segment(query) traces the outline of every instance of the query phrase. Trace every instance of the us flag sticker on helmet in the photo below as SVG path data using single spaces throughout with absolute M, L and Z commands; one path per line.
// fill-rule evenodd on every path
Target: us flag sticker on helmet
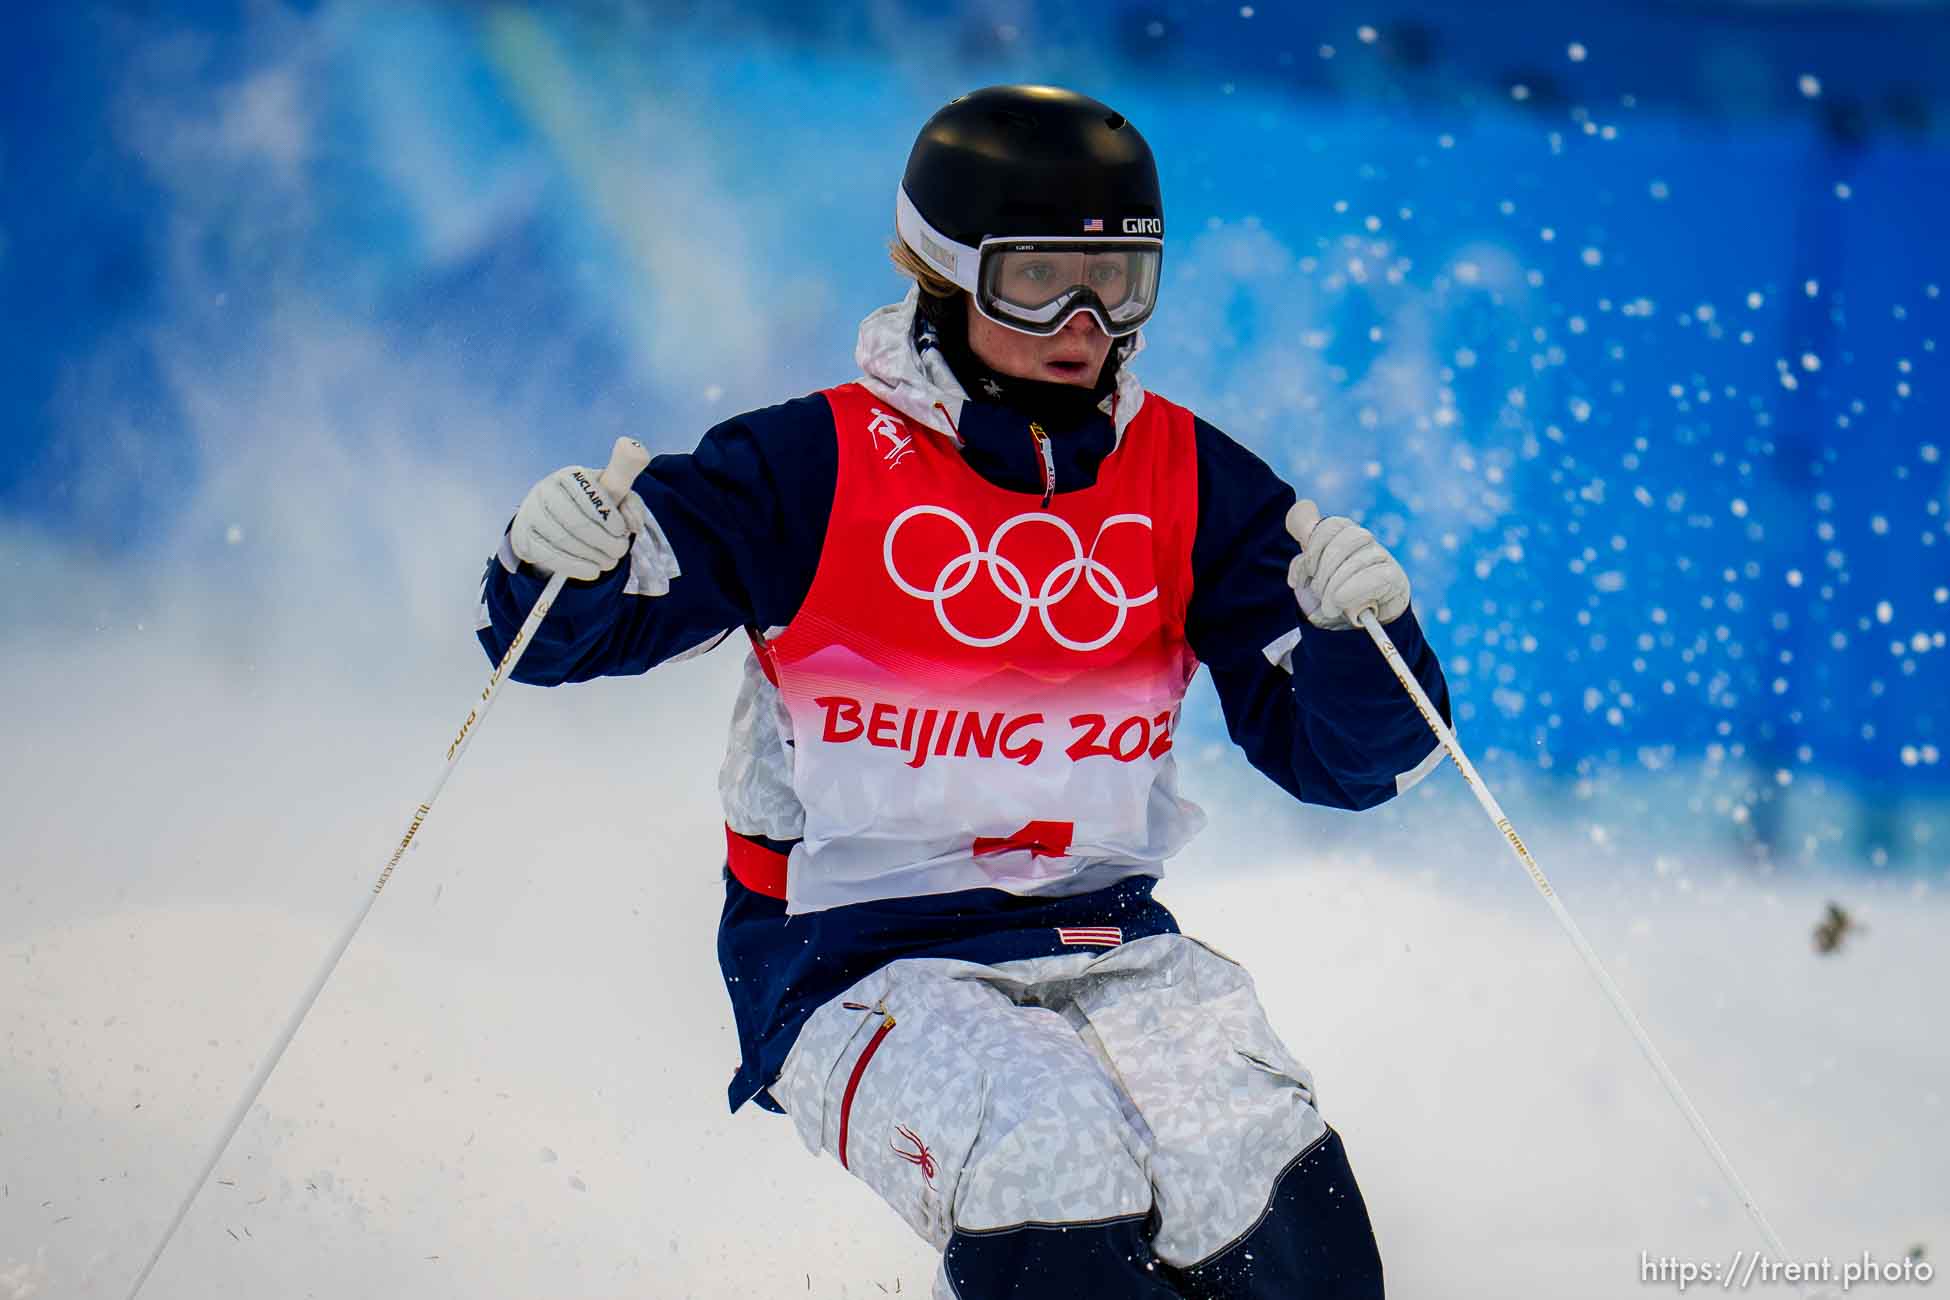
M 1060 943 L 1071 946 L 1117 947 L 1122 944 L 1121 927 L 1056 927 Z
M 1103 219 L 1096 217 L 1084 219 L 1082 226 L 1084 233 L 1102 233 L 1104 228 Z

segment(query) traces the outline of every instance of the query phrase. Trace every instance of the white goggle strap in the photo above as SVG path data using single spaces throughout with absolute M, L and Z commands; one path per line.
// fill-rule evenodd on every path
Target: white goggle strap
M 897 189 L 897 232 L 903 241 L 929 265 L 972 296 L 978 291 L 980 250 L 957 242 L 939 232 L 921 215 L 902 186 Z

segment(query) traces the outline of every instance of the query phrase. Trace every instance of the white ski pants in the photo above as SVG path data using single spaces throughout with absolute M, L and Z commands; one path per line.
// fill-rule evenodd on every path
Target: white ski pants
M 902 959 L 872 974 L 809 1018 L 772 1089 L 809 1149 L 833 1154 L 947 1257 L 934 1285 L 936 1297 L 976 1300 L 953 1268 L 954 1244 L 1037 1227 L 1130 1221 L 1167 1272 L 1207 1265 L 1267 1218 L 1277 1183 L 1330 1135 L 1313 1102 L 1312 1078 L 1275 1035 L 1241 966 L 1195 940 L 1168 933 L 1105 950 L 986 965 L 943 959 Z M 1183 1294 L 1159 1283 L 1159 1296 Z

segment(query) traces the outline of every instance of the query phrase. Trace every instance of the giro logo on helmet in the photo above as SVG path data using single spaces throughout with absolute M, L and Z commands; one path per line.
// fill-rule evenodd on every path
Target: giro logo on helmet
M 1162 235 L 1162 220 L 1158 218 L 1124 218 L 1122 224 L 1123 233 L 1130 235 Z
M 1028 511 L 1001 522 L 983 547 L 968 523 L 951 509 L 927 504 L 909 507 L 894 518 L 884 537 L 883 560 L 890 578 L 903 593 L 930 603 L 943 630 L 958 643 L 979 649 L 1007 644 L 1020 633 L 1033 609 L 1050 638 L 1065 649 L 1086 653 L 1107 646 L 1126 626 L 1128 611 L 1154 601 L 1159 593 L 1155 585 L 1142 595 L 1131 596 L 1121 578 L 1095 555 L 1106 533 L 1121 524 L 1153 528 L 1149 516 L 1132 513 L 1112 514 L 1101 523 L 1087 552 L 1071 524 L 1055 514 Z M 896 540 L 904 526 L 921 515 L 944 519 L 962 534 L 965 552 L 945 562 L 928 587 L 907 580 L 895 561 Z M 967 590 L 980 572 L 985 572 L 995 591 L 1016 607 L 1016 616 L 1005 630 L 993 636 L 975 636 L 957 627 L 948 614 L 946 602 Z M 1071 557 L 1061 561 L 1033 589 L 1022 567 L 999 552 L 1005 537 L 1019 527 L 1033 524 L 1052 526 L 1068 541 Z M 1058 630 L 1050 610 L 1074 591 L 1081 579 L 1094 596 L 1115 612 L 1109 629 L 1091 640 L 1076 640 Z

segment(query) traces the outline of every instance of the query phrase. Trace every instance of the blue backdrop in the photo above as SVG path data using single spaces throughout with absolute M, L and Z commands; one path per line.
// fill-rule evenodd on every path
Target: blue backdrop
M 91 542 L 110 560 L 173 536 L 179 504 L 207 474 L 181 361 L 233 365 L 299 311 L 360 323 L 392 348 L 443 355 L 473 378 L 484 401 L 518 392 L 554 411 L 511 483 L 631 432 L 676 451 L 718 418 L 850 376 L 853 323 L 900 288 L 885 263 L 894 185 L 914 129 L 952 93 L 994 80 L 1059 80 L 1117 104 L 1145 131 L 1165 169 L 1168 284 L 1140 373 L 1258 450 L 1329 509 L 1359 514 L 1406 557 L 1469 737 L 1491 759 L 1544 776 L 1737 764 L 1771 784 L 1839 782 L 1885 807 L 1950 785 L 1943 660 L 1950 619 L 1945 341 L 1950 181 L 1941 67 L 1950 66 L 1950 18 L 1942 6 L 1469 6 L 1109 5 L 1022 4 L 726 7 L 709 24 L 656 4 L 40 5 L 18 14 L 0 69 L 0 523 L 44 531 L 79 503 L 69 469 L 111 427 L 129 491 Z M 453 439 L 435 412 L 413 437 Z

